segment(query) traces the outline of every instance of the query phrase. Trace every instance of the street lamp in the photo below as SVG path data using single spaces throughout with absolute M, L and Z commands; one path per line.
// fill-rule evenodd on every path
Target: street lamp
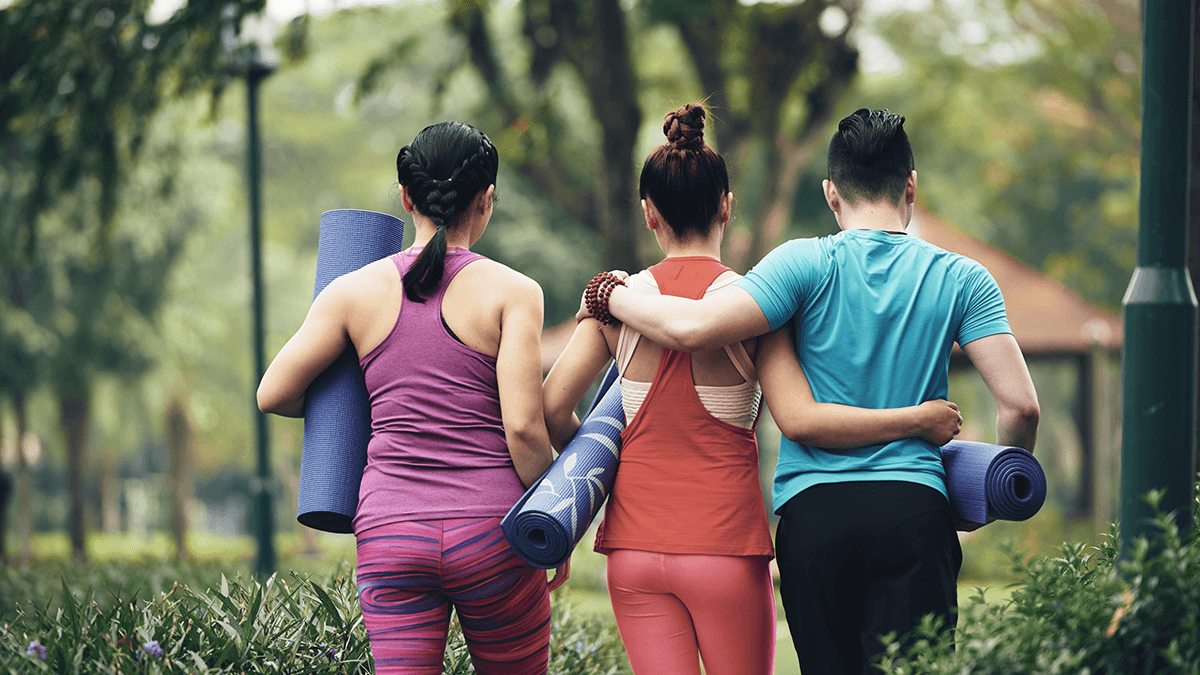
M 275 69 L 276 60 L 273 53 L 253 42 L 238 46 L 236 33 L 228 23 L 222 35 L 225 47 L 231 54 L 231 69 L 236 76 L 245 78 L 247 89 L 247 126 L 246 173 L 250 218 L 250 269 L 253 289 L 252 322 L 253 327 L 254 373 L 251 401 L 256 425 L 256 474 L 252 482 L 251 497 L 255 516 L 257 547 L 255 570 L 257 576 L 264 579 L 276 571 L 277 559 L 274 543 L 273 477 L 270 466 L 269 426 L 267 416 L 258 409 L 254 394 L 265 370 L 264 323 L 265 316 L 261 245 L 262 200 L 261 195 L 262 171 L 259 126 L 259 86 Z
M 1123 424 L 1121 479 L 1120 545 L 1123 555 L 1129 555 L 1137 538 L 1153 536 L 1152 508 L 1141 500 L 1148 491 L 1166 489 L 1159 508 L 1174 513 L 1182 532 L 1190 526 L 1193 500 L 1196 394 L 1197 301 L 1187 272 L 1187 230 L 1189 107 L 1191 83 L 1193 3 L 1176 0 L 1144 0 L 1141 165 L 1138 254 L 1137 266 L 1124 297 Z

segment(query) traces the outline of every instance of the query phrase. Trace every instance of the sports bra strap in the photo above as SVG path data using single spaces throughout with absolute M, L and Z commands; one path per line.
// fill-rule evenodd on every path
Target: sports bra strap
M 641 337 L 640 333 L 629 328 L 627 324 L 622 323 L 620 328 L 615 359 L 619 376 L 623 376 L 625 371 L 636 349 Z
M 619 331 L 615 357 L 615 361 L 619 376 L 623 377 L 642 336 L 639 332 L 629 328 L 627 324 L 622 324 Z M 725 345 L 724 349 L 732 364 L 746 382 L 757 382 L 757 370 L 743 343 L 739 342 L 732 345 Z
M 732 345 L 724 345 L 725 351 L 733 365 L 746 382 L 757 382 L 757 370 L 742 342 L 739 342 Z

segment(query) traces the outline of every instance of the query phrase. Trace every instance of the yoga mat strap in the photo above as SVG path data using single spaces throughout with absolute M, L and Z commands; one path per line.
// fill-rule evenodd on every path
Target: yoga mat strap
M 958 531 L 972 531 L 996 520 L 1024 521 L 1037 513 L 1044 503 L 1047 491 L 1046 476 L 1039 462 L 1030 452 L 1021 448 L 967 441 L 953 441 L 943 447 L 943 463 L 947 476 L 947 488 Z
M 298 496 L 297 519 L 304 526 L 335 533 L 353 533 L 352 522 L 357 508 L 359 487 L 366 462 L 366 450 L 371 434 L 370 406 L 362 373 L 354 349 L 349 349 L 310 384 L 305 397 L 304 433 Z M 402 250 L 404 222 L 388 214 L 352 209 L 326 211 L 321 217 L 314 298 L 335 278 Z

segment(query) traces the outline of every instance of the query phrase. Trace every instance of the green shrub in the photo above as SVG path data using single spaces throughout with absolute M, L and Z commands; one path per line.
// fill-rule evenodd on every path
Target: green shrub
M 1131 675 L 1155 673 L 1200 674 L 1200 520 L 1193 518 L 1193 528 L 1182 534 L 1172 517 L 1160 513 L 1155 520 L 1159 534 L 1153 541 L 1139 540 L 1125 561 L 1118 558 L 1116 526 L 1099 546 L 1079 543 L 1063 543 L 1058 555 L 1025 561 L 1023 555 L 1011 555 L 1018 580 L 1007 604 L 986 603 L 982 590 L 961 607 L 957 630 L 939 633 L 931 619 L 920 625 L 906 649 L 893 639 L 880 664 L 884 673 L 895 675 L 991 675 L 1050 674 Z M 1152 494 L 1147 498 L 1156 509 L 1161 495 Z
M 262 583 L 225 574 L 218 566 L 184 566 L 148 563 L 126 567 L 111 565 L 93 568 L 73 577 L 72 587 L 61 574 L 52 590 L 45 570 L 0 570 L 0 597 L 12 598 L 0 625 L 0 672 L 109 673 L 372 673 L 370 652 L 350 566 L 346 564 L 321 583 L 293 574 L 290 582 L 274 576 Z M 569 608 L 556 603 L 553 619 L 550 672 L 561 675 L 627 673 L 628 666 L 614 624 L 598 618 L 583 620 L 572 617 Z M 473 672 L 460 630 L 454 621 L 446 652 L 444 672 L 455 675 Z M 201 581 L 194 586 L 166 580 L 172 577 Z M 204 580 L 216 574 L 210 588 Z
M 1064 541 L 1082 541 L 1100 545 L 1104 534 L 1096 532 L 1092 522 L 1067 518 L 1057 504 L 1047 503 L 1032 519 L 1025 521 L 996 521 L 985 527 L 960 535 L 963 557 L 963 563 L 958 582 L 992 586 L 1009 583 L 1013 578 L 1011 550 L 1020 550 L 1028 557 L 1055 556 Z

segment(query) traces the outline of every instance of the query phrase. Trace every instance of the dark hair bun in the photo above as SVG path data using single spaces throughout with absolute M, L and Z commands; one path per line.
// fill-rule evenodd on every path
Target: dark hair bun
M 668 142 L 674 149 L 685 150 L 698 150 L 704 146 L 704 130 L 706 115 L 706 111 L 703 105 L 697 103 L 693 103 L 667 113 L 664 118 L 663 130 Z

